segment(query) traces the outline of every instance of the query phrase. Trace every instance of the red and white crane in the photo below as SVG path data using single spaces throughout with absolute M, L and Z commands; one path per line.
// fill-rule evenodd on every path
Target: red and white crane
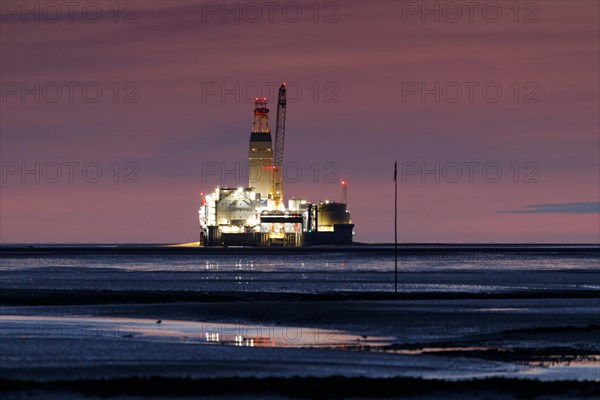
M 286 86 L 284 82 L 279 89 L 277 108 L 277 114 L 275 138 L 273 153 L 273 177 L 272 194 L 275 205 L 275 209 L 280 209 L 283 199 L 283 167 L 284 147 L 285 131 L 286 109 Z

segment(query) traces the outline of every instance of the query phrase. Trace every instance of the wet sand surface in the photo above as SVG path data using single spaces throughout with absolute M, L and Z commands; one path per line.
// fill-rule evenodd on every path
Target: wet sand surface
M 220 263 L 217 271 L 241 278 L 223 284 L 226 290 L 200 290 L 184 278 L 207 279 L 202 288 L 224 277 L 188 261 L 156 266 L 147 260 L 113 258 L 93 266 L 91 276 L 83 265 L 90 259 L 3 260 L 3 278 L 0 282 L 0 398 L 174 398 L 223 396 L 227 398 L 351 397 L 462 398 L 600 398 L 600 297 L 596 257 L 568 258 L 556 272 L 556 259 L 515 260 L 515 269 L 503 272 L 496 264 L 514 262 L 509 259 L 470 258 L 448 268 L 456 259 L 423 259 L 424 272 L 406 271 L 402 276 L 414 286 L 396 295 L 382 290 L 371 291 L 369 282 L 358 283 L 355 291 L 324 291 L 336 276 L 346 273 L 351 281 L 365 273 L 380 274 L 388 265 L 365 270 L 363 258 L 322 265 L 330 276 L 323 286 L 316 266 L 295 265 L 282 271 L 262 261 Z M 292 272 L 275 282 L 297 290 L 281 291 L 240 290 L 257 271 L 265 277 Z M 410 270 L 421 261 L 414 260 L 405 269 Z M 161 267 L 173 273 L 156 274 Z M 302 273 L 309 278 L 294 282 Z M 426 286 L 436 281 L 443 286 Z M 488 261 L 491 270 L 481 268 Z M 177 283 L 186 288 L 177 291 Z
M 389 379 L 420 379 L 457 382 L 455 390 L 466 390 L 471 379 L 519 379 L 567 382 L 587 381 L 596 385 L 589 388 L 596 396 L 600 377 L 600 301 L 596 299 L 466 299 L 462 300 L 423 300 L 261 301 L 189 302 L 161 304 L 135 304 L 2 307 L 0 352 L 2 356 L 1 378 L 14 385 L 15 381 L 46 382 L 69 381 L 63 387 L 88 380 L 161 377 L 165 379 L 216 380 L 245 378 L 262 381 L 268 393 L 271 379 L 295 379 L 300 389 L 305 385 L 296 379 L 334 379 L 369 378 L 371 383 Z M 589 387 L 565 383 L 564 389 L 569 393 L 577 388 Z M 224 394 L 231 392 L 227 386 L 219 386 Z

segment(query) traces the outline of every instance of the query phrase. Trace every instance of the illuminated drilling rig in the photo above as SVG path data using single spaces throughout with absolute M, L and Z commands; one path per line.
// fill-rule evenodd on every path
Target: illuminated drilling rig
M 249 187 L 225 188 L 216 187 L 213 192 L 203 197 L 199 211 L 200 233 L 200 244 L 206 246 L 294 246 L 324 244 L 352 244 L 353 226 L 350 213 L 347 209 L 347 181 L 341 180 L 343 202 L 324 202 L 312 203 L 305 199 L 289 199 L 287 209 L 284 205 L 283 187 L 284 151 L 286 116 L 286 86 L 284 82 L 279 89 L 278 94 L 275 139 L 273 144 L 269 127 L 269 113 L 267 98 L 256 98 L 249 144 Z

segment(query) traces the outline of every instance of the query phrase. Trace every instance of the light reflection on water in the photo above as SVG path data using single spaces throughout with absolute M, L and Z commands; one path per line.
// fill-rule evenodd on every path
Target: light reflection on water
M 108 290 L 188 291 L 287 292 L 308 293 L 347 291 L 378 292 L 394 290 L 394 259 L 387 255 L 373 255 L 336 253 L 299 255 L 182 255 L 178 256 L 152 255 L 62 255 L 35 257 L 0 257 L 0 270 L 3 274 L 0 289 Z M 483 293 L 532 290 L 600 290 L 600 257 L 595 255 L 493 254 L 402 255 L 399 260 L 399 291 L 404 292 L 454 292 Z
M 364 337 L 344 331 L 301 327 L 195 321 L 108 317 L 67 317 L 45 316 L 3 315 L 0 321 L 0 338 L 16 338 L 25 341 L 36 341 L 36 347 L 45 340 L 66 339 L 89 341 L 113 340 L 154 342 L 161 341 L 189 345 L 243 347 L 256 347 L 352 350 L 364 354 L 370 350 L 410 358 L 405 360 L 410 376 L 410 365 L 420 357 L 436 357 L 431 359 L 440 371 L 441 376 L 449 377 L 447 368 L 449 364 L 454 365 L 459 360 L 467 359 L 470 366 L 475 369 L 461 378 L 473 377 L 473 371 L 478 371 L 478 366 L 490 362 L 476 357 L 464 358 L 464 353 L 503 349 L 497 347 L 475 346 L 425 347 L 414 349 L 400 349 L 387 347 L 397 343 L 394 337 Z M 495 364 L 501 370 L 479 371 L 477 376 L 527 377 L 544 380 L 576 379 L 600 381 L 600 355 L 579 357 L 563 356 L 543 361 L 528 360 L 499 362 Z M 433 365 L 431 371 L 437 371 Z M 452 357 L 447 353 L 455 353 Z
M 154 320 L 138 318 L 100 317 L 66 317 L 7 315 L 2 317 L 0 328 L 1 335 L 16 335 L 25 339 L 39 339 L 41 335 L 47 338 L 63 338 L 67 336 L 71 338 L 98 338 L 102 337 L 125 338 L 141 338 L 151 340 L 166 340 L 204 344 L 217 344 L 234 346 L 299 348 L 312 347 L 343 348 L 369 346 L 382 346 L 392 344 L 393 337 L 365 337 L 342 331 L 302 327 L 270 325 L 219 323 L 175 320 Z
M 255 271 L 261 272 L 276 271 L 388 271 L 394 267 L 394 256 L 332 253 L 322 254 L 282 255 L 181 255 L 176 257 L 161 255 L 130 255 L 126 254 L 116 255 L 59 255 L 35 257 L 4 257 L 0 259 L 0 269 L 21 269 L 59 267 L 81 267 L 119 269 L 141 271 Z M 398 261 L 399 271 L 416 271 L 423 272 L 455 270 L 468 271 L 481 269 L 486 270 L 518 271 L 531 270 L 597 270 L 599 260 L 597 255 L 580 255 L 506 254 L 497 253 L 487 254 L 437 254 L 412 255 L 401 255 Z

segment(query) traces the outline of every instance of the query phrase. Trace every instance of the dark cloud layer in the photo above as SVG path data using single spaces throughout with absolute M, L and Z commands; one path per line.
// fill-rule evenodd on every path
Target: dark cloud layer
M 501 211 L 501 213 L 523 214 L 538 213 L 549 213 L 572 214 L 600 214 L 600 202 L 575 202 L 573 203 L 551 204 L 545 204 L 527 205 L 522 209 L 505 211 Z

